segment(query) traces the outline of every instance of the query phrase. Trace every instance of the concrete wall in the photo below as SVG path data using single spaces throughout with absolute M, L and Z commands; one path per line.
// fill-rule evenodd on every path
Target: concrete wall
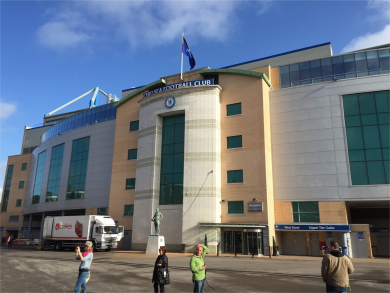
M 308 200 L 325 201 L 376 199 L 388 199 L 390 195 L 388 185 L 366 186 L 351 186 L 349 166 L 347 158 L 346 140 L 342 107 L 342 95 L 364 92 L 390 90 L 389 75 L 372 76 L 355 78 L 294 87 L 286 89 L 270 91 L 273 160 L 275 195 L 275 201 L 304 201 Z
M 27 186 L 26 197 L 23 210 L 23 214 L 27 214 L 39 212 L 61 210 L 91 208 L 108 207 L 113 153 L 115 128 L 115 120 L 92 125 L 71 131 L 51 139 L 42 144 L 33 151 L 29 168 L 29 174 Z M 90 136 L 90 141 L 88 161 L 86 181 L 84 198 L 80 199 L 66 200 L 66 196 L 70 164 L 72 147 L 73 140 L 86 137 Z M 50 165 L 52 148 L 63 143 L 65 143 L 58 200 L 53 202 L 45 202 Z M 36 172 L 38 156 L 42 151 L 47 151 L 40 200 L 39 204 L 31 204 Z

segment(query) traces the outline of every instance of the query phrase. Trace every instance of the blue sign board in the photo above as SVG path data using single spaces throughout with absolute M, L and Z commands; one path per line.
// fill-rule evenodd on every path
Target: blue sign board
M 0 231 L 3 231 L 4 229 L 4 227 L 2 225 L 0 228 Z
M 370 228 L 370 232 L 377 233 L 390 233 L 390 228 Z
M 214 85 L 214 79 L 206 79 L 202 80 L 199 80 L 184 82 L 168 85 L 156 89 L 145 93 L 143 95 L 144 98 L 154 94 L 170 90 L 180 89 L 181 88 L 194 87 L 201 86 Z
M 42 229 L 39 227 L 31 227 L 31 231 L 37 230 L 35 231 Z M 28 227 L 24 226 L 25 227 L 21 227 L 21 230 L 28 230 Z
M 292 231 L 339 231 L 350 232 L 351 230 L 350 226 L 348 225 L 334 225 L 330 224 L 328 225 L 308 224 L 303 225 L 289 224 L 276 224 L 275 226 L 275 230 Z

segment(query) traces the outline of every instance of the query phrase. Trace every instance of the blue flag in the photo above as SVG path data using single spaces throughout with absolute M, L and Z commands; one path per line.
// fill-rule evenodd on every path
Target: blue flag
M 184 37 L 183 36 L 182 47 L 182 53 L 187 56 L 189 57 L 190 69 L 191 70 L 195 67 L 196 63 L 193 55 Z

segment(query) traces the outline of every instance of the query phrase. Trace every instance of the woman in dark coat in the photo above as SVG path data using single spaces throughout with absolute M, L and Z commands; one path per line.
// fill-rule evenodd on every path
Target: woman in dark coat
M 154 283 L 154 293 L 158 293 L 158 284 L 160 287 L 160 292 L 163 293 L 164 291 L 164 284 L 159 283 L 159 277 L 158 279 L 159 274 L 163 274 L 168 271 L 168 259 L 166 255 L 166 247 L 164 246 L 160 246 L 159 253 L 160 254 L 157 258 L 155 264 L 154 270 L 153 272 L 152 283 Z

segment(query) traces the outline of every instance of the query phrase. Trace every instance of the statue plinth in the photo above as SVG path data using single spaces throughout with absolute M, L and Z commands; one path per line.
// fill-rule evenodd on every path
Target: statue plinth
M 159 254 L 159 250 L 160 246 L 165 246 L 165 241 L 164 236 L 160 235 L 151 235 L 148 237 L 148 241 L 146 250 L 146 254 L 160 255 Z

